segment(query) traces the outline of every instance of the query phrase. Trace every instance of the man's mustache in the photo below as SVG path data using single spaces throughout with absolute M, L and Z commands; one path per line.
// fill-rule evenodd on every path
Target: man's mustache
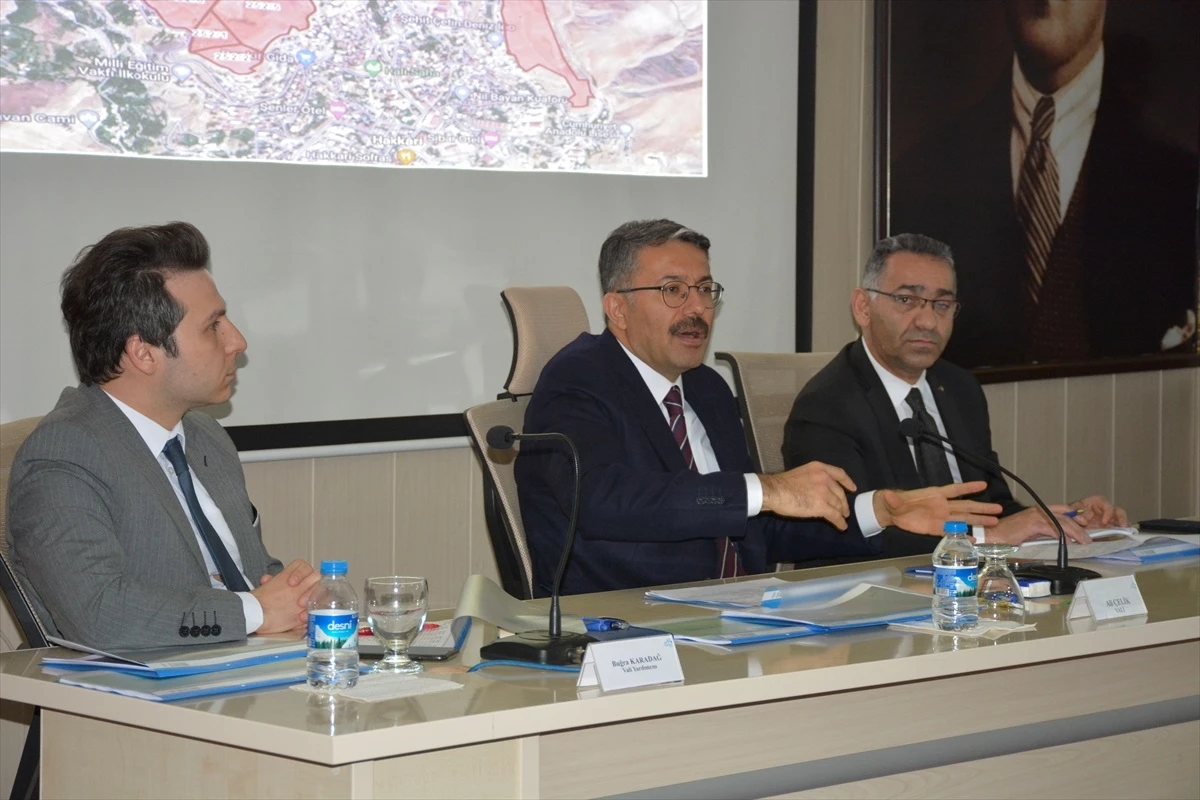
M 710 327 L 706 321 L 698 317 L 693 317 L 681 321 L 673 325 L 670 329 L 671 335 L 678 335 L 684 333 L 698 333 L 707 338 Z
M 916 340 L 929 340 L 939 346 L 943 345 L 942 338 L 939 334 L 929 331 L 904 335 L 903 341 L 908 342 Z

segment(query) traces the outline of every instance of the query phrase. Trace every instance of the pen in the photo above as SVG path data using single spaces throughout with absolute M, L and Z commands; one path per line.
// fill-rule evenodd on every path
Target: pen
M 1072 509 L 1065 513 L 1065 516 L 1069 518 L 1074 519 L 1080 512 L 1077 510 Z
M 586 631 L 597 632 L 601 632 L 617 630 L 625 630 L 629 628 L 629 625 L 626 621 L 614 618 L 604 617 L 597 618 L 587 617 L 583 617 Z

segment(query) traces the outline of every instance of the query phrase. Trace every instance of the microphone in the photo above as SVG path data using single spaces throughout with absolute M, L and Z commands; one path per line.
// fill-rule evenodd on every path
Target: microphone
M 1013 573 L 1018 577 L 1035 578 L 1049 580 L 1052 595 L 1073 594 L 1080 581 L 1100 577 L 1099 573 L 1087 569 L 1069 566 L 1068 557 L 1067 538 L 1060 522 L 1032 487 L 1021 478 L 992 459 L 965 450 L 953 440 L 942 436 L 915 418 L 909 418 L 901 421 L 899 428 L 901 435 L 914 441 L 923 439 L 950 445 L 956 455 L 994 474 L 998 472 L 1011 478 L 1026 490 L 1055 526 L 1059 534 L 1057 560 L 1056 565 L 1034 564 L 1017 568 Z
M 577 449 L 571 439 L 565 434 L 552 432 L 542 433 L 517 433 L 510 426 L 498 425 L 489 429 L 485 438 L 489 448 L 500 450 L 510 449 L 517 440 L 544 441 L 553 440 L 565 443 L 571 454 L 574 473 L 572 507 L 565 543 L 555 575 L 547 631 L 531 631 L 498 640 L 480 649 L 480 657 L 490 660 L 518 660 L 550 665 L 580 664 L 586 644 L 596 641 L 592 636 L 576 633 L 563 633 L 561 629 L 560 588 L 572 550 L 577 526 L 580 491 L 580 467 Z

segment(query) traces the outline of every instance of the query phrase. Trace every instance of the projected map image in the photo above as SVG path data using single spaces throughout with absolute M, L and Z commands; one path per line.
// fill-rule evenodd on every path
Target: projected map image
M 378 166 L 401 169 L 442 168 L 701 176 L 706 175 L 705 0 L 110 0 L 0 0 L 0 151 Z

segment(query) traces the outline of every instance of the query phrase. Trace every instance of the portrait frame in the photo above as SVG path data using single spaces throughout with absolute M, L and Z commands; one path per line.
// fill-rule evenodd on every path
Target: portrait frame
M 938 151 L 927 144 L 945 130 L 961 135 L 974 110 L 1004 90 L 1005 74 L 1014 75 L 1014 45 L 1006 27 L 1002 0 L 968 4 L 940 3 L 935 0 L 880 0 L 875 5 L 874 192 L 874 231 L 877 238 L 906 231 L 895 227 L 907 220 L 935 217 L 939 210 L 931 198 L 929 210 L 916 209 L 924 196 L 913 176 L 925 174 L 911 166 L 924 163 L 911 154 Z M 1155 63 L 1145 74 L 1160 80 L 1147 95 L 1147 118 L 1159 127 L 1154 132 L 1182 155 L 1190 173 L 1190 201 L 1181 209 L 1183 192 L 1168 194 L 1175 200 L 1161 211 L 1182 222 L 1172 229 L 1187 234 L 1190 244 L 1190 259 L 1171 259 L 1173 287 L 1190 265 L 1190 299 L 1182 302 L 1193 313 L 1190 334 L 1185 319 L 1180 322 L 1181 346 L 1169 352 L 1109 353 L 1042 361 L 1021 357 L 1010 363 L 971 359 L 970 338 L 953 357 L 985 383 L 1194 367 L 1200 366 L 1200 342 L 1194 321 L 1200 314 L 1200 211 L 1198 142 L 1200 138 L 1200 55 L 1182 52 L 1181 42 L 1200 40 L 1200 12 L 1168 0 L 1151 0 L 1155 10 L 1148 23 L 1131 19 L 1126 0 L 1110 0 L 1104 26 L 1105 92 L 1113 82 L 1107 67 L 1125 63 L 1111 54 L 1128 42 L 1145 43 Z M 964 280 L 971 280 L 971 263 L 965 267 L 947 222 L 943 230 L 908 230 L 942 237 L 956 251 L 962 295 Z M 971 197 L 970 181 L 1007 173 L 1008 162 L 993 170 L 946 172 L 965 176 L 957 190 Z M 1154 110 L 1188 105 L 1195 111 L 1164 122 Z M 1169 34 L 1147 33 L 1147 25 L 1160 25 L 1169 18 Z M 1004 191 L 1012 192 L 1015 179 L 1005 174 Z M 973 303 L 967 302 L 963 314 L 971 313 Z M 1173 254 L 1188 252 L 1178 247 Z

